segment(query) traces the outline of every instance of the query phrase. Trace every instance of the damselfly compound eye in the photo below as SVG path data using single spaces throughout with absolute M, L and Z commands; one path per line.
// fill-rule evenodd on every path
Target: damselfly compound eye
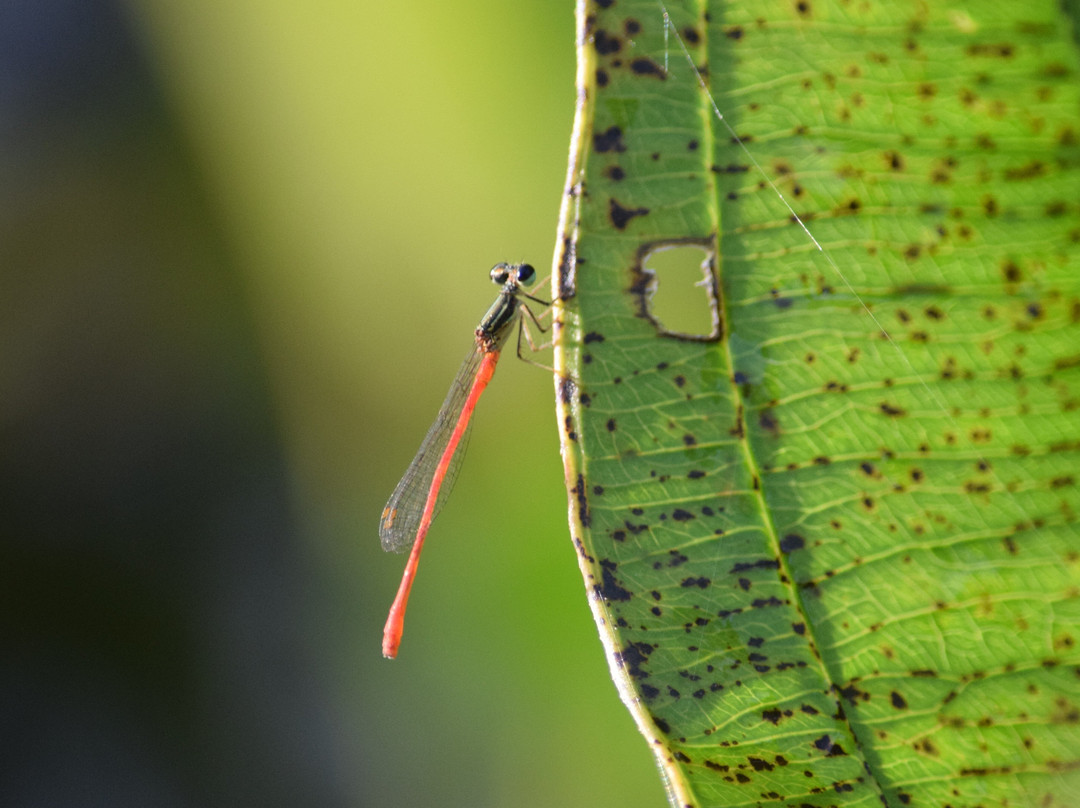
M 508 264 L 500 262 L 493 267 L 490 274 L 493 282 L 497 284 L 503 284 L 509 279 L 509 270 L 510 268 Z
M 535 276 L 535 271 L 533 267 L 526 263 L 524 263 L 518 266 L 517 277 L 518 281 L 529 284 Z

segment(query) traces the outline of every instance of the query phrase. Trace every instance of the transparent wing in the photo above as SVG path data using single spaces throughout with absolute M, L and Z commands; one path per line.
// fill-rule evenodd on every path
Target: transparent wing
M 475 344 L 466 356 L 433 423 L 429 429 L 416 455 L 386 504 L 380 520 L 379 530 L 382 547 L 385 551 L 402 552 L 410 549 L 415 540 L 436 468 L 448 444 L 463 406 L 468 396 L 485 352 Z M 454 453 L 438 493 L 434 513 L 438 514 L 454 485 L 467 445 L 471 424 L 471 420 Z

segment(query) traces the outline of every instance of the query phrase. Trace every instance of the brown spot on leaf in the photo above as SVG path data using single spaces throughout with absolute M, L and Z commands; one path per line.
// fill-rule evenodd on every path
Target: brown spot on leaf
M 649 214 L 649 209 L 644 207 L 632 208 L 623 207 L 613 196 L 609 201 L 609 216 L 612 223 L 617 230 L 624 230 L 632 218 L 639 216 L 643 216 Z
M 620 39 L 609 34 L 603 29 L 597 29 L 594 33 L 594 45 L 598 54 L 603 55 L 609 55 L 617 52 L 622 48 L 622 43 Z
M 594 150 L 601 153 L 612 152 L 622 152 L 626 151 L 626 147 L 622 140 L 623 133 L 620 127 L 616 126 L 612 126 L 603 132 L 598 132 L 593 135 L 594 146 Z
M 631 69 L 635 74 L 645 76 L 653 76 L 662 80 L 667 80 L 667 75 L 662 67 L 657 63 L 651 59 L 643 57 L 635 58 L 631 63 Z
M 596 587 L 597 594 L 601 596 L 606 602 L 621 601 L 628 601 L 633 597 L 633 593 L 623 587 L 616 576 L 617 564 L 609 559 L 601 559 L 600 563 L 602 575 L 602 585 Z

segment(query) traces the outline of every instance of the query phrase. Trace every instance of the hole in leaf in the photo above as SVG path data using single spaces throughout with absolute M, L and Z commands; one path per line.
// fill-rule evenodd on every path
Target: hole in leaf
M 645 253 L 641 263 L 641 276 L 645 281 L 642 298 L 645 315 L 655 323 L 661 332 L 668 335 L 701 340 L 717 339 L 719 335 L 719 319 L 716 283 L 713 270 L 713 252 L 707 247 L 698 243 L 668 244 L 652 245 Z

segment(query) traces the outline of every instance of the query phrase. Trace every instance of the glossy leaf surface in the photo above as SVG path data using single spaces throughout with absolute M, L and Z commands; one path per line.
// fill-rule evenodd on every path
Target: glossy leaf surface
M 579 110 L 563 215 L 557 360 L 571 524 L 590 598 L 619 691 L 660 762 L 673 805 L 910 806 L 1072 805 L 1080 792 L 1080 540 L 1078 536 L 1080 432 L 1080 87 L 1073 24 L 1056 3 L 668 2 L 628 1 L 608 0 L 579 8 Z M 683 335 L 656 314 L 666 286 L 648 267 L 661 250 L 704 262 L 698 319 L 714 326 Z

